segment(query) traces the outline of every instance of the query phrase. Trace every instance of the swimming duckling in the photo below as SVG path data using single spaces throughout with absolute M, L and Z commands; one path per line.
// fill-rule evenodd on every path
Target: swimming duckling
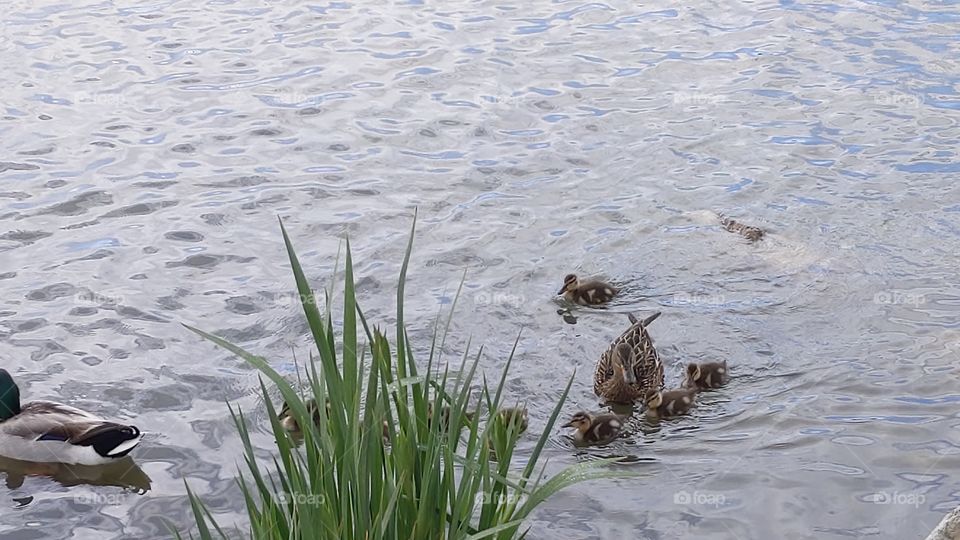
M 758 227 L 746 225 L 723 215 L 719 215 L 720 223 L 727 231 L 739 234 L 751 242 L 759 241 L 764 236 L 765 232 Z
M 504 407 L 497 411 L 496 416 L 505 426 L 509 426 L 511 422 L 518 424 L 519 429 L 518 433 L 522 433 L 526 431 L 528 427 L 528 410 L 524 407 Z
M 665 391 L 661 391 L 653 389 L 649 390 L 644 401 L 647 407 L 646 415 L 651 420 L 655 420 L 683 415 L 687 413 L 693 405 L 697 390 L 692 388 L 690 389 L 680 389 Z
M 438 420 L 438 426 L 441 431 L 446 431 L 452 414 L 450 405 L 442 405 L 440 408 L 440 416 Z M 471 424 L 473 419 L 474 412 L 469 411 L 465 411 L 461 414 L 460 421 L 460 427 L 461 429 Z M 427 421 L 428 423 L 432 421 L 433 413 L 433 402 L 428 403 L 427 414 Z
M 592 415 L 582 411 L 575 414 L 568 423 L 561 427 L 573 427 L 577 429 L 573 436 L 575 444 L 579 446 L 586 445 L 600 445 L 608 443 L 615 439 L 621 432 L 624 422 L 624 417 L 613 414 Z
M 723 362 L 699 363 L 701 364 L 691 363 L 687 365 L 685 386 L 689 388 L 706 389 L 713 389 L 721 387 L 727 381 L 727 363 L 725 359 Z
M 635 366 L 635 357 L 629 344 L 622 342 L 615 347 L 613 355 L 606 357 L 606 361 L 602 360 L 594 376 L 600 380 L 598 395 L 608 403 L 630 404 L 643 395 L 644 388 L 638 384 Z
M 93 414 L 68 405 L 46 401 L 33 401 L 21 405 L 19 387 L 5 369 L 0 369 L 0 455 L 13 459 L 32 462 L 86 465 L 100 465 L 116 461 L 130 453 L 141 441 L 143 433 L 135 426 L 111 422 Z
M 563 287 L 556 293 L 563 296 L 565 300 L 582 305 L 597 305 L 609 302 L 619 291 L 618 289 L 607 283 L 597 280 L 592 280 L 581 282 L 575 274 L 568 274 L 564 279 Z
M 303 433 L 301 427 L 290 408 L 288 404 L 284 402 L 278 414 L 278 419 L 281 427 L 296 437 L 302 437 Z M 315 425 L 319 425 L 320 420 L 318 407 L 314 398 L 309 398 L 304 401 L 305 408 L 312 418 Z M 387 420 L 382 420 L 382 436 L 385 443 L 389 443 L 390 439 L 390 428 Z M 331 413 L 329 398 L 325 402 L 327 418 L 329 418 Z
M 280 424 L 286 431 L 298 435 L 302 434 L 302 429 L 288 404 L 284 402 L 277 416 Z M 312 418 L 314 423 L 319 425 L 320 419 L 318 407 L 315 399 L 309 398 L 304 401 L 305 408 Z M 330 404 L 328 399 L 325 404 L 326 406 L 326 412 L 329 419 L 330 411 Z

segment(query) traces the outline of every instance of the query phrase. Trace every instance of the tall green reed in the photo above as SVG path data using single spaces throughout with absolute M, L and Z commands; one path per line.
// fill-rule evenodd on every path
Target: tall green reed
M 356 302 L 351 251 L 347 240 L 344 277 L 342 327 L 338 351 L 328 291 L 322 315 L 282 222 L 281 229 L 305 315 L 317 349 L 305 366 L 307 389 L 304 397 L 264 359 L 216 336 L 188 326 L 190 330 L 243 358 L 276 386 L 302 429 L 302 440 L 283 429 L 265 383 L 261 378 L 261 388 L 277 448 L 272 463 L 257 458 L 243 411 L 229 407 L 244 447 L 245 471 L 237 478 L 248 512 L 250 537 L 261 539 L 505 539 L 523 536 L 523 521 L 541 503 L 561 489 L 585 480 L 623 475 L 606 467 L 610 459 L 572 465 L 548 480 L 544 478 L 541 454 L 569 391 L 571 377 L 521 471 L 511 470 L 514 447 L 521 433 L 518 425 L 492 414 L 486 422 L 467 411 L 497 411 L 502 404 L 504 384 L 519 341 L 519 334 L 497 384 L 492 391 L 483 375 L 482 384 L 474 385 L 482 347 L 473 355 L 465 351 L 458 369 L 436 365 L 456 306 L 457 294 L 442 334 L 438 317 L 425 366 L 416 358 L 404 324 L 404 288 L 413 242 L 413 229 L 408 242 L 397 287 L 396 332 L 393 346 L 379 328 L 370 326 Z M 228 537 L 206 506 L 187 486 L 199 538 L 203 540 Z M 330 405 L 316 407 L 316 423 L 307 401 Z

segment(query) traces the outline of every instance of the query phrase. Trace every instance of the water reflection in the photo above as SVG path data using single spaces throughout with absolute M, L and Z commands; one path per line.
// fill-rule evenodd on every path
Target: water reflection
M 138 494 L 144 494 L 151 489 L 151 480 L 132 458 L 126 457 L 111 463 L 97 466 L 77 465 L 70 465 L 59 463 L 48 463 L 28 462 L 0 457 L 0 473 L 5 474 L 5 484 L 10 490 L 21 489 L 27 477 L 46 477 L 65 487 L 83 485 L 120 487 Z

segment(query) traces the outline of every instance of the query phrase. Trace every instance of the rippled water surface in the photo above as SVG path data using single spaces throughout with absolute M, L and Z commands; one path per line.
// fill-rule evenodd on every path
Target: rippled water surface
M 960 193 L 960 8 L 953 2 L 705 2 L 449 1 L 360 2 L 154 0 L 149 2 L 14 0 L 4 3 L 0 55 L 0 357 L 29 398 L 52 398 L 135 423 L 149 433 L 129 465 L 108 471 L 0 463 L 0 538 L 168 538 L 166 521 L 185 528 L 191 521 L 182 479 L 204 496 L 224 523 L 243 523 L 243 505 L 234 483 L 241 448 L 224 401 L 259 410 L 255 374 L 238 360 L 184 330 L 180 323 L 201 326 L 270 358 L 283 372 L 310 349 L 276 224 L 283 216 L 315 287 L 329 287 L 338 249 L 350 234 L 365 315 L 391 325 L 395 282 L 415 207 L 420 216 L 407 296 L 411 336 L 425 347 L 437 310 L 448 308 L 464 268 L 467 277 L 446 358 L 461 356 L 469 336 L 485 345 L 483 368 L 492 374 L 504 363 L 519 328 L 524 328 L 507 397 L 529 400 L 533 430 L 541 428 L 569 376 L 578 369 L 566 412 L 598 408 L 590 379 L 595 358 L 627 325 L 622 311 L 664 312 L 651 328 L 673 385 L 689 360 L 728 358 L 735 377 L 725 389 L 704 396 L 692 417 L 636 431 L 608 448 L 578 453 L 560 428 L 551 437 L 549 469 L 609 454 L 634 454 L 637 478 L 580 485 L 548 501 L 530 522 L 532 538 L 917 538 L 960 502 L 958 424 Z M 610 278 L 626 292 L 610 310 L 577 310 L 575 326 L 562 321 L 554 294 L 570 271 Z M 715 211 L 767 228 L 768 237 L 754 246 L 718 227 Z M 263 417 L 258 415 L 256 442 L 269 449 Z

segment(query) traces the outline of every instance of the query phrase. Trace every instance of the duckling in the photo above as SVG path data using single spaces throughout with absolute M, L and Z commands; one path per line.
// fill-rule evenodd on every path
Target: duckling
M 564 279 L 563 287 L 556 293 L 563 296 L 565 300 L 582 305 L 597 305 L 607 303 L 619 292 L 618 289 L 607 283 L 597 280 L 592 280 L 581 282 L 575 274 L 568 274 Z
M 450 405 L 442 405 L 440 408 L 440 416 L 438 420 L 438 426 L 441 431 L 446 431 L 452 414 Z M 468 411 L 464 411 L 461 416 L 461 423 L 460 428 L 465 427 L 471 423 L 473 419 L 474 412 Z M 427 416 L 427 422 L 431 422 L 433 415 L 433 402 L 428 403 Z
M 496 415 L 498 419 L 504 423 L 504 425 L 509 426 L 511 422 L 518 424 L 519 428 L 518 434 L 526 431 L 528 427 L 528 410 L 524 407 L 506 407 L 498 410 Z
M 288 404 L 284 402 L 278 414 L 278 419 L 282 427 L 289 432 L 297 435 L 302 434 L 302 429 L 290 408 Z M 311 398 L 304 401 L 305 408 L 312 418 L 315 424 L 319 424 L 320 420 L 318 407 L 315 399 Z M 330 403 L 327 399 L 325 403 L 328 418 L 330 414 Z
M 21 405 L 19 388 L 5 369 L 0 369 L 0 455 L 22 461 L 76 465 L 100 465 L 112 462 L 127 455 L 141 442 L 142 433 L 136 426 L 110 422 L 93 414 L 68 405 L 45 401 L 34 401 Z
M 765 232 L 758 227 L 746 225 L 721 214 L 719 217 L 721 225 L 728 231 L 739 234 L 751 242 L 756 242 L 763 238 Z
M 284 402 L 278 414 L 278 419 L 282 427 L 293 435 L 299 437 L 303 435 L 301 427 L 292 412 L 288 404 Z M 312 418 L 315 425 L 319 425 L 320 420 L 318 408 L 316 404 L 316 399 L 309 398 L 303 402 L 308 412 Z M 387 420 L 382 420 L 382 436 L 385 443 L 389 443 L 390 439 L 390 427 Z M 331 411 L 329 399 L 325 400 L 326 412 L 329 418 Z
M 512 436 L 515 442 L 520 434 L 524 433 L 528 427 L 528 410 L 524 407 L 506 407 L 497 410 L 495 414 L 491 416 L 490 421 L 498 423 L 503 429 L 493 429 L 490 436 L 487 440 L 487 447 L 489 451 L 489 456 L 491 460 L 498 461 L 498 455 L 500 451 L 506 451 L 506 445 L 510 444 L 510 428 L 515 429 Z
M 647 393 L 644 401 L 647 407 L 646 415 L 651 420 L 655 420 L 683 415 L 687 413 L 693 405 L 697 389 L 680 389 L 665 391 L 651 389 Z
M 592 415 L 582 411 L 575 414 L 568 423 L 561 427 L 573 427 L 577 429 L 573 436 L 575 444 L 579 446 L 586 445 L 602 445 L 613 441 L 621 432 L 624 422 L 624 417 L 613 414 Z
M 616 345 L 611 363 L 607 356 L 607 363 L 598 370 L 606 379 L 600 384 L 598 394 L 608 403 L 631 404 L 642 395 L 644 390 L 637 382 L 635 367 L 635 357 L 629 344 L 622 342 Z
M 687 365 L 686 374 L 685 386 L 689 388 L 697 388 L 698 390 L 719 388 L 727 381 L 727 363 L 725 359 L 723 362 L 700 363 L 701 364 L 691 363 Z

